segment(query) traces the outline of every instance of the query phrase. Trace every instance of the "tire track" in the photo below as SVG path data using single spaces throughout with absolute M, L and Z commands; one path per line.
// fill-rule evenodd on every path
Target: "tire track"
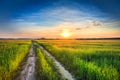
M 35 75 L 35 66 L 36 58 L 35 53 L 33 48 L 33 44 L 30 49 L 30 51 L 25 65 L 21 66 L 23 67 L 23 69 L 20 73 L 20 75 L 17 80 L 36 80 Z
M 40 45 L 39 44 L 40 49 L 48 56 L 52 59 L 53 59 L 53 60 L 59 71 L 63 78 L 67 79 L 68 80 L 74 80 L 73 75 L 72 77 L 71 73 L 70 73 L 60 64 L 61 63 L 57 61 L 49 52 Z

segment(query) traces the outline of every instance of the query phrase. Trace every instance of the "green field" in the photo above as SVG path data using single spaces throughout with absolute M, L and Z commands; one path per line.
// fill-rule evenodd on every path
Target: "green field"
M 38 65 L 36 67 L 37 76 L 37 80 L 62 80 L 62 78 L 60 76 L 59 72 L 58 72 L 56 67 L 50 58 L 48 57 L 37 47 L 36 49 L 37 53 L 37 63 Z
M 64 65 L 66 69 L 71 72 L 74 76 L 76 80 L 119 80 L 120 78 L 120 40 L 38 40 L 39 44 L 43 45 L 52 55 L 56 57 L 56 59 Z
M 39 47 L 39 46 L 33 43 L 37 43 L 42 46 L 48 51 L 50 52 L 52 56 L 54 56 L 56 60 L 60 62 L 65 68 L 67 70 L 72 74 L 75 80 L 119 80 L 120 78 L 120 40 L 38 40 L 34 41 L 26 40 L 0 40 L 0 80 L 15 80 L 17 74 L 15 73 L 19 73 L 19 69 L 21 66 L 21 62 L 22 64 L 25 60 L 29 52 L 31 44 L 35 45 L 34 46 L 34 50 L 36 55 L 36 70 L 35 74 L 37 79 L 35 80 L 64 80 L 61 76 L 57 68 L 52 59 L 47 56 Z
M 10 80 L 8 79 L 12 80 L 14 78 L 12 77 L 16 75 L 16 73 L 15 73 L 17 69 L 18 69 L 20 64 L 23 60 L 26 55 L 28 54 L 30 45 L 31 45 L 31 41 L 30 40 L 24 41 L 26 40 L 0 40 L 0 80 Z

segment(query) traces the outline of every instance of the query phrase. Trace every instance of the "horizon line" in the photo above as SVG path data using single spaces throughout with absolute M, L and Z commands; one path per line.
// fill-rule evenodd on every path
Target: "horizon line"
M 108 38 L 0 38 L 0 40 L 10 40 L 8 39 L 15 40 L 23 40 L 21 39 L 25 40 L 29 40 L 31 39 L 34 40 L 32 39 L 41 40 L 110 40 L 108 39 L 116 40 L 120 39 L 120 37 L 110 37 Z

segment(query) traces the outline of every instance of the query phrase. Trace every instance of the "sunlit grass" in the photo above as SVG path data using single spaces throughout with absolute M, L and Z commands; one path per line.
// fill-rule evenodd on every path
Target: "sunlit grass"
M 38 42 L 42 45 L 49 51 L 51 52 L 51 54 L 55 56 L 57 60 L 61 62 L 65 67 L 67 69 L 74 75 L 77 80 L 84 80 L 82 79 L 89 80 L 119 80 L 120 76 L 120 67 L 119 69 L 120 63 L 120 40 L 39 40 Z
M 14 71 L 15 71 L 20 67 L 18 67 L 20 64 L 22 60 L 23 62 L 24 57 L 26 56 L 29 51 L 29 48 L 31 44 L 31 42 L 29 39 L 28 41 L 22 40 L 23 41 L 15 40 L 0 40 L 0 80 L 12 80 L 12 76 L 16 75 L 15 74 Z
M 62 79 L 54 63 L 53 64 L 53 60 L 47 56 L 41 51 L 43 50 L 39 50 L 41 49 L 37 47 L 36 49 L 37 59 L 36 74 L 37 72 L 37 80 L 62 80 Z

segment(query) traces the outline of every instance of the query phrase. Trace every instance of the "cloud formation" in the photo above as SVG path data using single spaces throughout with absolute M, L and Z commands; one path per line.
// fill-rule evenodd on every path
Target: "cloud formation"
M 10 22 L 12 23 L 4 29 L 2 28 L 4 27 L 0 27 L 0 34 L 2 34 L 6 35 L 7 34 L 3 31 L 7 31 L 6 29 L 8 29 L 8 34 L 9 33 L 15 37 L 19 36 L 20 37 L 62 37 L 60 36 L 61 32 L 65 29 L 68 29 L 73 35 L 73 37 L 88 37 L 94 35 L 93 37 L 97 37 L 95 36 L 98 35 L 100 36 L 101 32 L 102 34 L 106 34 L 110 33 L 113 28 L 114 28 L 114 34 L 115 32 L 118 36 L 118 30 L 115 30 L 118 29 L 119 23 L 114 23 L 109 21 L 112 21 L 105 17 L 103 19 L 100 15 L 102 14 L 100 12 L 99 14 L 99 10 L 95 10 L 93 11 L 98 11 L 94 13 L 98 13 L 96 15 L 94 14 L 90 11 L 89 12 L 85 10 L 81 10 L 77 8 L 73 8 L 62 6 L 58 7 L 50 7 L 44 8 L 32 13 L 26 15 L 26 14 L 21 15 L 21 17 L 20 18 L 12 19 L 14 20 Z M 115 25 L 117 27 L 115 28 L 114 27 Z M 2 31 L 4 32 L 1 32 Z
M 94 27 L 101 26 L 102 26 L 102 23 L 98 21 L 92 21 L 91 24 L 91 26 L 96 26 Z

